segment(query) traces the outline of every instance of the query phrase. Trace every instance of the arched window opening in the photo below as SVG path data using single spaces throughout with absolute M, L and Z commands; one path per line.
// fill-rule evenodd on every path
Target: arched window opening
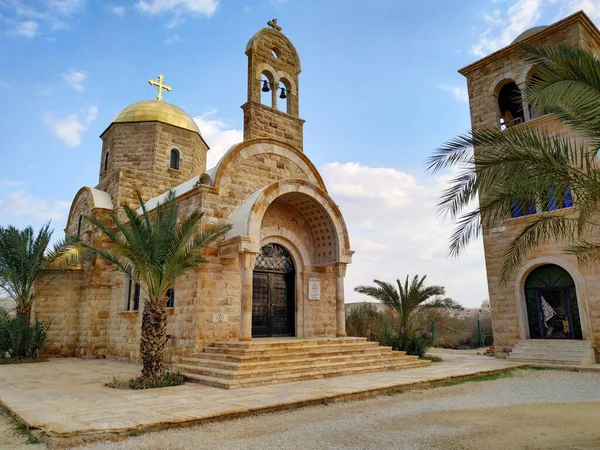
M 82 223 L 83 217 L 81 213 L 78 218 L 77 236 L 78 237 L 80 237 L 82 229 Z
M 261 88 L 261 104 L 272 107 L 276 107 L 276 99 L 274 89 L 275 89 L 273 76 L 269 72 L 265 71 L 261 74 L 260 90 Z
M 134 290 L 133 301 L 132 310 L 137 311 L 138 311 L 140 306 L 141 286 L 139 282 L 137 282 L 136 281 Z
M 174 308 L 175 300 L 175 289 L 173 288 L 169 288 L 167 291 L 167 302 L 166 307 L 169 308 Z
M 573 279 L 568 272 L 561 267 L 553 264 L 547 264 L 534 269 L 527 278 L 525 284 L 525 296 L 530 338 L 535 339 L 582 339 L 582 331 L 575 286 Z
M 176 149 L 172 149 L 170 155 L 170 168 L 172 169 L 179 170 L 180 166 L 180 152 Z
M 529 105 L 529 109 L 530 119 L 532 120 L 547 114 L 547 109 L 538 107 L 537 106 Z M 543 81 L 542 80 L 538 73 L 534 72 L 529 78 L 528 85 L 533 87 Z
M 271 48 L 271 56 L 275 59 L 279 59 L 279 53 L 277 49 L 273 48 L 272 50 Z
M 511 81 L 504 85 L 499 92 L 498 97 L 498 103 L 500 114 L 500 129 L 504 130 L 513 126 L 524 122 L 524 114 L 521 94 L 520 90 L 514 81 Z
M 291 115 L 291 103 L 290 94 L 291 94 L 289 81 L 284 78 L 279 80 L 278 95 L 278 109 Z
M 107 172 L 108 168 L 109 157 L 109 153 L 108 150 L 105 154 L 104 163 L 103 168 L 104 172 Z

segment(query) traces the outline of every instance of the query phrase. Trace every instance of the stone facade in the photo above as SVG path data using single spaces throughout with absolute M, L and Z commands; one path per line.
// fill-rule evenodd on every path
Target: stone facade
M 101 136 L 103 142 L 98 186 L 94 188 L 83 187 L 75 196 L 65 231 L 98 246 L 110 246 L 102 234 L 81 217 L 92 215 L 106 221 L 109 213 L 121 214 L 122 205 L 136 206 L 138 191 L 146 201 L 150 211 L 165 198 L 168 189 L 175 189 L 181 218 L 195 211 L 203 211 L 200 229 L 222 221 L 232 222 L 233 230 L 222 240 L 204 251 L 208 262 L 176 279 L 174 307 L 168 309 L 167 359 L 172 362 L 183 356 L 192 356 L 215 341 L 252 340 L 253 273 L 256 256 L 266 244 L 278 244 L 288 251 L 294 262 L 294 335 L 298 337 L 344 336 L 344 270 L 352 257 L 347 230 L 340 210 L 329 196 L 320 174 L 302 150 L 302 120 L 298 116 L 298 89 L 299 59 L 292 44 L 277 28 L 267 28 L 258 32 L 248 43 L 248 102 L 243 106 L 245 122 L 244 141 L 230 149 L 216 167 L 206 171 L 207 146 L 186 115 L 173 116 L 176 107 L 145 101 L 126 108 Z M 138 309 L 133 311 L 129 279 L 97 256 L 85 260 L 80 270 L 71 271 L 36 301 L 36 314 L 53 319 L 51 353 L 87 357 L 105 357 L 138 361 L 143 295 Z M 260 77 L 265 70 L 270 74 L 274 98 L 280 83 L 288 91 L 288 111 L 260 103 Z M 320 300 L 308 300 L 309 279 L 320 281 Z M 180 168 L 170 169 L 170 152 L 174 147 L 180 152 Z
M 494 228 L 484 227 L 483 236 L 496 356 L 506 356 L 518 340 L 530 338 L 524 286 L 528 275 L 536 268 L 546 264 L 555 264 L 565 269 L 574 280 L 581 323 L 582 339 L 593 341 L 597 356 L 600 357 L 600 271 L 598 267 L 587 268 L 579 267 L 575 258 L 562 254 L 560 245 L 555 243 L 544 245 L 530 254 L 520 271 L 504 284 L 500 282 L 502 261 L 509 244 L 530 221 L 531 215 L 506 220 Z M 516 42 L 460 70 L 467 79 L 468 84 L 472 129 L 500 126 L 501 115 L 498 98 L 501 88 L 513 80 L 521 90 L 526 86 L 535 69 L 520 58 Z M 550 44 L 564 44 L 585 49 L 600 54 L 600 33 L 584 13 L 577 13 L 550 26 L 524 33 L 517 41 Z M 559 134 L 577 139 L 582 139 L 550 115 L 538 116 L 523 103 L 523 123 L 514 126 L 523 127 L 538 127 Z M 599 239 L 600 235 L 592 238 Z

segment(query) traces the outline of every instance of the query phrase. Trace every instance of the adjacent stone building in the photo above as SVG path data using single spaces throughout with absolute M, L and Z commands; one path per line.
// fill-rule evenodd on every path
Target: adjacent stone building
M 560 354 L 577 355 L 572 361 L 594 361 L 590 348 L 595 348 L 596 357 L 600 357 L 600 267 L 579 267 L 575 258 L 561 252 L 562 245 L 552 243 L 542 246 L 530 254 L 518 273 L 505 284 L 500 282 L 501 265 L 508 245 L 530 221 L 532 214 L 551 214 L 556 210 L 573 207 L 573 200 L 569 191 L 562 195 L 555 195 L 540 204 L 514 205 L 511 218 L 507 218 L 501 225 L 493 228 L 484 227 L 483 235 L 496 356 L 500 356 L 525 357 L 547 361 Z M 520 93 L 535 75 L 535 68 L 523 61 L 518 52 L 520 43 L 564 44 L 600 54 L 600 32 L 582 11 L 549 26 L 541 26 L 525 31 L 508 46 L 458 71 L 467 78 L 472 126 L 474 130 L 494 126 L 502 130 L 512 127 L 539 127 L 554 133 L 581 139 L 551 115 L 546 115 L 523 102 Z
M 208 146 L 194 120 L 177 106 L 158 100 L 147 100 L 132 104 L 119 113 L 103 133 L 98 182 L 95 187 L 84 187 L 75 195 L 65 231 L 100 246 L 110 244 L 83 217 L 90 214 L 105 220 L 110 213 L 122 214 L 121 205 L 136 205 L 138 191 L 151 211 L 174 188 L 182 216 L 199 210 L 204 212 L 201 228 L 225 220 L 234 226 L 225 239 L 206 250 L 209 262 L 179 278 L 170 294 L 168 313 L 168 359 L 193 355 L 217 341 L 246 341 L 266 336 L 328 337 L 345 336 L 344 293 L 345 270 L 352 257 L 348 232 L 339 208 L 330 196 L 319 172 L 303 151 L 303 121 L 299 116 L 299 88 L 300 60 L 293 45 L 273 21 L 250 39 L 245 50 L 248 60 L 248 100 L 242 107 L 244 116 L 244 141 L 230 148 L 214 168 L 206 169 Z M 138 361 L 143 287 L 117 271 L 103 259 L 95 257 L 84 262 L 36 300 L 36 313 L 53 321 L 51 328 L 52 351 L 57 354 L 86 357 L 107 357 Z

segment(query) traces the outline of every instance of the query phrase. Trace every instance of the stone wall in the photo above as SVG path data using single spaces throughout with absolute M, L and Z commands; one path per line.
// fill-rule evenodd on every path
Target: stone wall
M 585 339 L 593 340 L 598 355 L 600 347 L 600 288 L 598 268 L 580 268 L 574 258 L 564 255 L 559 244 L 547 244 L 537 249 L 528 256 L 521 271 L 505 283 L 500 280 L 502 261 L 510 243 L 530 220 L 530 216 L 504 220 L 492 227 L 484 227 L 483 236 L 496 355 L 505 357 L 516 342 L 529 336 L 526 313 L 524 309 L 524 296 L 523 287 L 527 274 L 538 265 L 548 263 L 557 264 L 567 269 L 575 280 L 580 280 L 577 286 L 577 294 Z M 460 70 L 467 77 L 473 129 L 498 127 L 500 116 L 497 96 L 499 84 L 508 79 L 515 81 L 521 89 L 525 87 L 533 68 L 520 58 L 517 46 L 510 46 Z M 566 20 L 533 36 L 530 40 L 537 43 L 554 44 L 562 43 L 575 47 L 584 47 L 598 52 L 600 45 L 598 33 L 576 18 Z M 530 120 L 528 106 L 524 104 L 526 123 L 516 126 L 523 127 L 538 127 L 557 134 L 577 138 L 576 134 L 562 125 L 552 116 L 543 116 Z M 600 235 L 590 237 L 600 240 Z
M 53 281 L 37 294 L 34 302 L 33 315 L 50 322 L 48 334 L 48 346 L 45 351 L 46 354 L 54 356 L 75 356 L 78 338 L 79 306 L 81 299 L 81 284 L 84 272 L 80 270 L 70 270 L 65 274 L 58 275 L 55 271 L 50 273 L 38 282 L 38 286 L 43 286 L 53 277 Z

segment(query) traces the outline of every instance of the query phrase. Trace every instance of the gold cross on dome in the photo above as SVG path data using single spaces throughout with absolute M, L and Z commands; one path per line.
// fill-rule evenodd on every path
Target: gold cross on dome
M 282 27 L 277 25 L 277 19 L 275 18 L 273 19 L 267 23 L 267 25 L 278 31 L 281 31 L 282 29 Z
M 158 91 L 157 98 L 158 101 L 162 101 L 162 90 L 171 91 L 172 89 L 170 86 L 164 83 L 164 78 L 162 74 L 159 74 L 158 79 L 156 80 L 152 80 L 152 79 L 148 81 L 150 85 L 153 85 L 157 90 Z

